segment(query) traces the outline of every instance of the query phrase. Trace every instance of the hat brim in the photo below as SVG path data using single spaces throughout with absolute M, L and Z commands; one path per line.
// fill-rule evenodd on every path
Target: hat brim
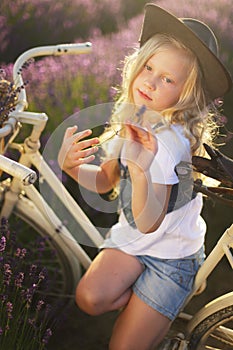
M 186 46 L 192 50 L 197 57 L 205 80 L 206 86 L 210 99 L 213 99 L 224 96 L 231 88 L 232 84 L 231 76 L 219 59 L 214 54 L 199 38 L 191 29 L 182 22 L 183 21 L 155 4 L 147 4 L 145 7 L 145 14 L 139 41 L 141 47 L 150 38 L 157 33 L 161 33 L 170 35 L 182 42 Z

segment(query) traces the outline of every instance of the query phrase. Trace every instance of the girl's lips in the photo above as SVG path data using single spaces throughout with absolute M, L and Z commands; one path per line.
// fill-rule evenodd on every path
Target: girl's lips
M 151 98 L 145 93 L 139 89 L 138 88 L 138 92 L 140 96 L 141 97 L 146 100 L 152 101 L 152 98 Z

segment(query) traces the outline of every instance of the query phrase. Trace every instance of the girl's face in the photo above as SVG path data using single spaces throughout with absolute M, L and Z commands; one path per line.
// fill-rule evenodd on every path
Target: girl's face
M 149 58 L 142 70 L 135 79 L 132 86 L 133 88 L 133 95 L 134 103 L 139 106 L 145 105 L 148 108 L 159 112 L 175 105 L 178 101 L 189 72 L 189 60 L 184 50 L 173 47 L 166 47 Z

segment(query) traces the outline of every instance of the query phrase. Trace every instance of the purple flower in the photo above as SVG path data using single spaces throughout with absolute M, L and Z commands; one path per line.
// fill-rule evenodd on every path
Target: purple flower
M 8 221 L 4 216 L 1 220 L 1 224 L 0 222 L 1 227 L 1 231 L 4 232 L 8 231 Z
M 34 327 L 36 322 L 35 318 L 29 318 L 28 320 L 28 324 Z
M 4 236 L 2 236 L 0 240 L 0 252 L 1 252 L 5 251 L 6 245 L 6 237 Z
M 8 295 L 0 295 L 0 299 L 2 302 L 2 304 L 4 304 L 8 297 L 6 296 Z
M 24 278 L 24 274 L 23 272 L 19 272 L 17 276 L 16 277 L 15 281 L 15 285 L 17 288 L 21 288 L 22 286 L 22 285 Z
M 226 130 L 225 124 L 226 125 L 228 121 L 228 120 L 226 116 L 221 114 L 219 114 L 213 117 L 213 118 L 217 126 L 221 127 L 225 127 Z
M 23 259 L 25 256 L 27 252 L 28 251 L 24 248 L 20 249 L 22 248 L 17 248 L 15 254 L 15 256 L 21 259 Z
M 37 267 L 37 265 L 33 264 L 30 266 L 29 276 L 32 277 L 34 277 L 36 273 Z
M 47 304 L 46 306 L 46 310 L 45 314 L 48 315 L 52 308 L 50 304 Z
M 29 307 L 32 301 L 33 296 L 37 288 L 37 286 L 38 285 L 34 284 L 29 288 L 28 288 L 22 292 L 22 296 L 24 297 L 27 304 L 27 307 Z
M 227 124 L 228 120 L 226 116 L 222 115 L 220 115 L 217 120 L 217 121 L 221 127 L 221 125 L 223 125 Z
M 39 274 L 39 279 L 38 283 L 44 280 L 45 280 L 46 276 L 46 270 L 44 267 Z
M 21 258 L 24 258 L 26 256 L 27 250 L 24 248 L 22 248 L 21 253 Z
M 216 98 L 214 101 L 215 106 L 218 108 L 222 107 L 223 105 L 223 99 L 221 98 Z
M 52 334 L 52 330 L 49 328 L 47 329 L 46 329 L 45 333 L 42 339 L 42 343 L 45 344 L 47 344 L 49 340 L 49 338 L 50 338 Z
M 4 274 L 3 281 L 4 285 L 8 285 L 9 287 L 10 283 L 12 274 L 11 266 L 7 263 L 8 264 L 4 264 Z
M 7 315 L 10 320 L 12 318 L 13 304 L 11 302 L 7 302 L 6 307 L 7 311 Z
M 36 309 L 38 311 L 40 311 L 42 307 L 45 303 L 43 300 L 39 300 L 37 304 Z
M 15 254 L 16 257 L 19 257 L 21 252 L 21 249 L 19 248 L 17 248 Z

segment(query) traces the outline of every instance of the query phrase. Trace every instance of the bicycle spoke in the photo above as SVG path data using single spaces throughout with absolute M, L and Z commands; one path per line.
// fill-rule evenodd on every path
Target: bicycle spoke
M 210 336 L 212 338 L 216 341 L 231 346 L 233 349 L 233 330 L 229 328 L 222 326 L 218 327 Z
M 229 350 L 233 349 L 233 330 L 227 327 L 221 326 L 217 328 L 214 331 L 209 334 L 208 334 L 203 338 L 202 343 L 203 344 L 200 348 L 200 350 L 202 349 L 211 350 Z

